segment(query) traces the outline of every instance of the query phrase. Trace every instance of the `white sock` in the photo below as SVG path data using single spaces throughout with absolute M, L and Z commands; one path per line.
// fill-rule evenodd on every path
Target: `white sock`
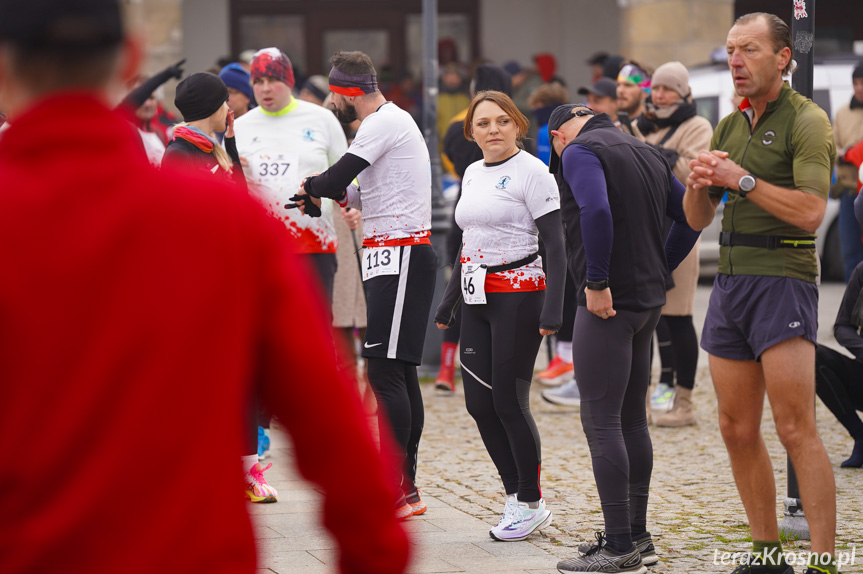
M 257 453 L 241 457 L 243 472 L 244 474 L 249 472 L 253 466 L 259 462 L 257 455 Z
M 572 341 L 562 341 L 558 340 L 556 343 L 556 354 L 563 360 L 568 363 L 573 363 L 572 346 Z

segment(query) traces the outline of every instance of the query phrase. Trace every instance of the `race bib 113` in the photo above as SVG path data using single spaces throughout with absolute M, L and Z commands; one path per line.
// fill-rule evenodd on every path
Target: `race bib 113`
M 363 281 L 382 275 L 398 275 L 400 270 L 400 248 L 397 246 L 381 247 L 365 248 L 362 261 Z

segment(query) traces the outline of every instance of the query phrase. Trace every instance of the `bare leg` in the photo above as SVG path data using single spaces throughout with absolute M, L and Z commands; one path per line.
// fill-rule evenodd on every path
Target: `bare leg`
M 815 419 L 815 345 L 799 336 L 780 343 L 763 352 L 762 363 L 767 393 L 770 401 L 779 438 L 788 452 L 796 471 L 805 513 L 810 527 L 811 537 L 811 551 L 834 554 L 836 523 L 835 481 L 831 464 L 817 430 Z
M 711 355 L 709 364 L 718 400 L 719 426 L 728 451 L 734 477 L 749 522 L 753 540 L 766 541 L 778 541 L 779 536 L 776 518 L 776 490 L 772 466 L 760 429 L 765 391 L 765 387 L 761 365 L 754 361 L 743 361 L 724 359 Z

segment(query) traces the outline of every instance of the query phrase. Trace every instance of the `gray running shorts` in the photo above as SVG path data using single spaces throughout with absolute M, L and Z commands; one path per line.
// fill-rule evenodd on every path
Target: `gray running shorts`
M 818 288 L 816 284 L 793 278 L 780 277 L 718 274 L 715 279 L 701 338 L 701 347 L 713 356 L 734 360 L 759 360 L 764 351 L 783 341 L 800 335 L 815 345 L 817 337 Z

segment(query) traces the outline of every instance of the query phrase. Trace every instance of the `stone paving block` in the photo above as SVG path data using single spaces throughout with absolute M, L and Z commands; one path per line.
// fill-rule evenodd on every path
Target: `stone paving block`
M 333 549 L 337 547 L 335 540 L 327 533 L 317 534 L 312 534 L 299 532 L 271 541 L 277 549 L 283 551 L 299 550 L 301 549 L 309 551 L 318 550 Z
M 425 490 L 420 490 L 422 499 L 426 504 L 429 509 L 448 509 L 449 505 L 443 502 L 434 496 L 429 494 Z
M 487 539 L 487 535 L 471 535 L 449 532 L 424 532 L 413 537 L 411 541 L 413 545 L 421 549 L 428 548 L 446 547 L 448 544 L 467 542 L 468 543 L 483 542 Z M 446 551 L 440 555 L 447 556 Z M 435 549 L 433 553 L 438 552 Z
M 438 557 L 452 562 L 452 557 L 459 557 L 481 559 L 493 559 L 492 555 L 477 545 L 470 541 L 464 541 L 452 537 L 448 542 L 433 544 L 427 539 L 421 540 L 417 551 L 423 556 L 434 557 Z
M 543 568 L 547 569 L 554 568 L 558 560 L 555 556 L 546 555 L 542 557 L 536 556 L 502 556 L 479 557 L 454 555 L 444 559 L 448 562 L 467 572 L 495 572 L 511 571 L 523 572 L 528 568 Z
M 336 570 L 332 565 L 325 564 L 304 550 L 297 550 L 293 551 L 289 551 L 269 553 L 266 557 L 267 569 L 262 572 L 274 572 L 278 574 L 334 574 Z
M 445 532 L 459 537 L 466 540 L 470 539 L 483 540 L 490 539 L 488 532 L 492 525 L 481 521 L 471 517 L 455 517 L 447 519 L 429 519 L 429 522 Z
M 253 530 L 255 539 L 269 539 L 280 538 L 284 536 L 265 525 L 253 523 Z
M 464 572 L 466 571 L 441 559 L 437 558 L 428 558 L 415 561 L 411 564 L 407 571 L 408 574 L 421 574 L 450 573 Z
M 410 574 L 456 573 L 465 571 L 441 559 L 433 556 L 427 556 L 415 550 L 407 571 Z M 326 571 L 335 573 L 335 567 L 337 563 L 337 555 L 335 550 L 313 550 L 308 552 L 321 562 L 328 565 L 332 569 Z
M 511 558 L 520 557 L 530 557 L 549 558 L 549 554 L 528 541 L 512 542 L 502 542 L 493 540 L 489 538 L 487 542 L 476 542 L 477 546 L 488 552 L 494 556 Z
M 277 533 L 280 538 L 272 542 L 273 547 L 278 551 L 331 549 L 336 547 L 335 540 L 322 528 L 313 526 L 308 523 L 279 523 L 267 527 L 272 531 Z
M 275 514 L 263 516 L 257 516 L 256 521 L 263 526 L 266 526 L 285 536 L 292 536 L 297 534 L 318 536 L 323 535 L 328 535 L 326 530 L 320 522 L 319 517 L 316 512 L 309 512 L 304 514 Z
M 449 506 L 442 506 L 444 507 L 431 508 L 421 517 L 428 520 L 468 519 L 476 519 L 470 514 L 464 512 L 460 509 Z
M 419 517 L 414 517 L 404 522 L 404 527 L 406 531 L 413 534 L 415 539 L 423 535 L 423 533 L 434 532 L 442 532 L 445 530 L 428 520 L 420 520 Z

